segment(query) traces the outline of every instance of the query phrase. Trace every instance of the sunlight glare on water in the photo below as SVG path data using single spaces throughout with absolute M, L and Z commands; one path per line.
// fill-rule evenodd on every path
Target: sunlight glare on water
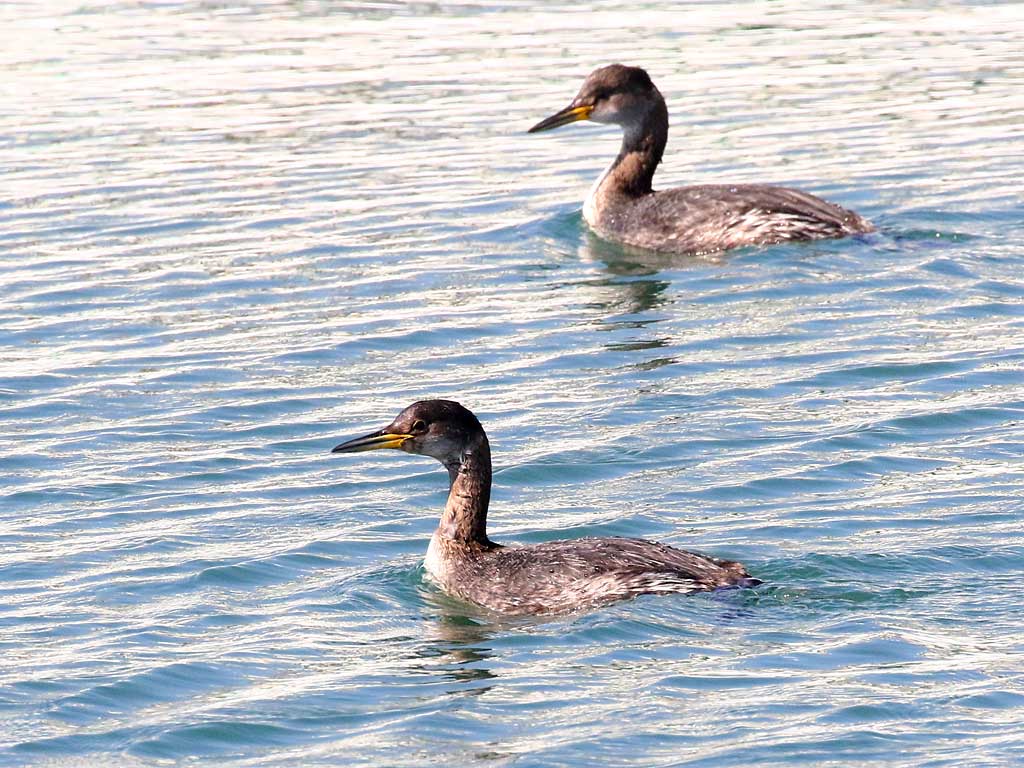
M 1024 363 L 1024 6 L 1013 3 L 835 3 L 815 9 L 789 2 L 662 4 L 64 2 L 3 4 L 0 237 L 0 623 L 0 763 L 47 764 L 673 766 L 688 765 L 1010 765 L 1024 760 L 1022 426 Z M 578 616 L 500 622 L 441 594 L 423 578 L 422 557 L 446 495 L 445 471 L 433 461 L 391 453 L 330 456 L 333 444 L 387 424 L 405 405 L 424 397 L 456 398 L 478 414 L 492 440 L 496 469 L 489 533 L 500 542 L 597 535 L 642 536 L 744 562 L 764 587 L 702 596 L 645 597 Z M 578 211 L 586 190 L 619 146 L 615 129 L 583 124 L 532 137 L 525 129 L 568 103 L 589 70 L 614 60 L 645 66 L 668 101 L 672 130 L 656 186 L 757 181 L 797 186 L 863 213 L 880 231 L 865 238 L 746 250 L 699 260 L 629 252 L 589 235 Z

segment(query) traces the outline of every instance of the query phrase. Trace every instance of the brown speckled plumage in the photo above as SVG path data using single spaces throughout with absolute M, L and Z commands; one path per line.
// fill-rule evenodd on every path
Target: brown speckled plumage
M 589 75 L 571 105 L 530 129 L 534 133 L 584 119 L 623 126 L 621 152 L 593 186 L 584 206 L 584 216 L 594 231 L 603 237 L 635 247 L 682 254 L 712 253 L 742 246 L 840 237 L 873 231 L 873 226 L 858 214 L 799 190 L 759 184 L 690 186 L 655 192 L 652 187 L 653 175 L 662 158 L 668 135 L 668 114 L 665 101 L 643 69 L 615 64 L 600 68 Z
M 491 482 L 491 463 L 488 439 L 474 415 L 456 402 L 430 399 L 409 405 L 386 429 L 339 445 L 335 452 L 350 452 L 388 447 L 435 457 L 448 467 L 451 485 L 447 504 L 428 548 L 425 566 L 433 579 L 447 592 L 502 614 L 538 614 L 571 612 L 643 594 L 673 592 L 691 593 L 733 586 L 755 586 L 758 582 L 738 563 L 688 552 L 647 540 L 614 537 L 562 540 L 527 546 L 501 546 L 487 539 L 486 522 Z

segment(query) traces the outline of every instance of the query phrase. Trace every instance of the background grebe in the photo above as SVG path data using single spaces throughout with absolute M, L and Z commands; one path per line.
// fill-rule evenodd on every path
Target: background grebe
M 592 187 L 583 209 L 585 219 L 600 236 L 636 247 L 686 254 L 709 253 L 742 246 L 839 237 L 873 231 L 872 225 L 857 214 L 799 190 L 765 185 L 705 185 L 675 188 L 658 192 L 652 190 L 652 177 L 662 157 L 668 134 L 668 111 L 663 97 L 642 68 L 614 64 L 592 71 L 570 105 L 529 129 L 532 134 L 582 120 L 622 125 L 623 139 L 619 154 Z
M 455 401 L 431 400 L 412 403 L 385 429 L 340 444 L 332 450 L 341 453 L 393 448 L 437 458 L 449 471 L 450 493 L 438 527 L 432 536 L 424 566 L 440 586 L 453 595 L 504 614 L 533 614 L 569 612 L 647 593 L 680 592 L 689 593 L 731 586 L 754 586 L 759 583 L 738 563 L 692 553 L 651 541 L 618 537 L 563 540 L 534 545 L 505 547 L 489 540 L 485 531 L 492 474 L 489 442 L 476 416 Z

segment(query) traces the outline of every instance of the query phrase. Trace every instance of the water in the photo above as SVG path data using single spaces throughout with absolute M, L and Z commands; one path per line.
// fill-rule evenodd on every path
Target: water
M 978 766 L 1024 763 L 1024 528 L 1021 427 L 1024 416 L 1024 63 L 1019 52 L 1024 10 L 1017 4 L 838 3 L 810 12 L 804 3 L 536 5 L 509 3 L 412 4 L 59 2 L 0 6 L 2 78 L 0 244 L 0 762 L 8 764 L 711 766 L 843 764 Z M 710 596 L 646 598 L 552 621 L 496 623 L 435 592 L 419 566 L 446 491 L 444 471 L 432 461 L 389 453 L 331 457 L 335 443 L 384 425 L 406 404 L 426 396 L 456 398 L 479 413 L 497 460 L 490 535 L 525 542 L 594 534 L 641 535 L 745 562 L 765 587 Z M 531 137 L 524 130 L 569 101 L 586 71 L 614 59 L 646 65 L 669 100 L 673 129 L 658 183 L 773 181 L 803 187 L 861 211 L 881 230 L 867 239 L 748 250 L 706 260 L 633 256 L 589 236 L 578 213 L 584 192 L 618 145 L 614 130 L 584 125 Z

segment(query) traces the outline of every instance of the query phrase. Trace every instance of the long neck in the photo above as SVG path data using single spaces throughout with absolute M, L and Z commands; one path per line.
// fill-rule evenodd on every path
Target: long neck
M 652 180 L 657 166 L 661 161 L 667 140 L 668 130 L 668 114 L 664 100 L 659 96 L 640 121 L 623 126 L 623 140 L 618 156 L 606 172 L 599 185 L 603 194 L 618 193 L 636 197 L 652 192 Z
M 491 546 L 486 534 L 486 519 L 489 503 L 492 475 L 491 457 L 488 440 L 482 431 L 461 454 L 461 461 L 447 465 L 451 484 L 448 499 L 437 531 L 442 537 L 461 543 L 475 543 Z

